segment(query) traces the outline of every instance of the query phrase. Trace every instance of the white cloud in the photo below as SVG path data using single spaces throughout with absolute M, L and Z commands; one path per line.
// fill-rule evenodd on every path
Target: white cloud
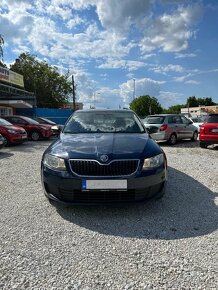
M 168 72 L 173 72 L 180 73 L 184 72 L 184 68 L 180 65 L 169 64 L 166 66 L 157 66 L 149 69 L 157 73 L 166 74 Z
M 181 58 L 190 58 L 198 56 L 194 53 L 176 53 L 175 56 L 176 59 Z
M 66 26 L 70 29 L 74 28 L 75 27 L 80 24 L 85 22 L 84 19 L 83 19 L 77 15 L 75 16 L 67 22 Z
M 195 36 L 195 32 L 189 28 L 198 21 L 202 13 L 202 7 L 196 4 L 197 5 L 189 6 L 186 8 L 180 7 L 173 15 L 165 14 L 156 19 L 152 19 L 148 25 L 149 29 L 146 29 L 144 37 L 140 43 L 141 52 L 144 53 L 157 49 L 160 49 L 166 52 L 178 52 L 187 49 L 188 45 L 188 41 L 191 37 Z
M 144 95 L 149 95 L 153 97 L 158 96 L 160 91 L 160 85 L 164 82 L 158 81 L 157 81 L 147 78 L 143 78 L 141 79 L 136 79 L 135 82 L 135 96 L 138 97 Z M 128 80 L 128 81 L 120 85 L 120 91 L 121 99 L 122 97 L 124 103 L 126 104 L 130 103 L 133 99 L 134 89 L 134 85 L 133 80 Z
M 108 29 L 112 29 L 118 31 L 124 31 L 128 30 L 129 26 L 134 23 L 136 23 L 139 18 L 144 17 L 144 15 L 148 13 L 150 6 L 150 0 L 127 0 L 123 1 L 111 0 L 110 1 L 98 0 L 97 2 L 96 0 L 97 12 L 100 20 L 103 26 Z
M 127 69 L 129 71 L 134 71 L 139 69 L 140 68 L 145 67 L 146 64 L 142 62 L 138 61 L 127 60 L 121 59 L 120 60 L 114 59 L 108 59 L 107 62 L 103 63 L 98 66 L 98 68 L 107 69 Z
M 158 99 L 161 105 L 165 108 L 167 108 L 174 105 L 181 104 L 184 102 L 184 95 L 180 93 L 176 92 L 164 91 L 160 91 L 159 96 L 158 94 Z
M 200 82 L 193 80 L 188 80 L 184 82 L 187 84 L 193 84 L 197 85 L 201 83 Z

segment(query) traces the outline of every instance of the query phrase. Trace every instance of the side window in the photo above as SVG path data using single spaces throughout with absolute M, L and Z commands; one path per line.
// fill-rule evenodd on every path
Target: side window
M 169 116 L 168 119 L 168 124 L 176 123 L 174 121 L 174 117 L 173 116 Z
M 10 119 L 12 120 L 12 122 L 16 124 L 20 124 L 23 125 L 27 123 L 23 120 L 19 118 L 14 117 Z
M 182 124 L 183 122 L 180 116 L 175 116 L 175 123 L 178 124 Z
M 181 116 L 182 122 L 184 124 L 188 124 L 189 122 L 189 120 L 183 116 Z

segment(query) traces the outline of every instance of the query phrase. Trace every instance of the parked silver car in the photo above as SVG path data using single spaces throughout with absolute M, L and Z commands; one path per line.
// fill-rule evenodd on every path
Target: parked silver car
M 150 115 L 146 117 L 143 121 L 144 125 L 150 133 L 151 137 L 157 141 L 166 141 L 171 145 L 172 145 L 176 144 L 177 140 L 187 139 L 191 139 L 192 141 L 196 141 L 198 137 L 198 127 L 194 126 L 192 121 L 186 118 L 185 116 L 177 114 L 162 114 L 158 115 Z

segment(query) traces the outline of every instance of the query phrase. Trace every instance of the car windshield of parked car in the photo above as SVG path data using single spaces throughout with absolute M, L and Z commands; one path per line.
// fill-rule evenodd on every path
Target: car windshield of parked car
M 30 118 L 22 116 L 22 118 L 26 121 L 31 124 L 39 125 L 39 122 L 36 121 Z
M 218 123 L 218 114 L 216 115 L 209 115 L 207 121 L 205 122 L 210 123 Z
M 130 112 L 118 112 L 96 111 L 89 111 L 85 112 L 78 112 L 74 113 L 70 120 L 69 120 L 64 129 L 63 133 L 69 133 L 73 134 L 78 133 L 142 133 L 146 132 L 142 125 L 140 121 L 134 113 Z
M 11 126 L 12 124 L 4 119 L 0 118 L 0 125 L 5 126 Z
M 162 124 L 164 122 L 165 118 L 164 116 L 149 116 L 144 119 L 144 124 Z
M 45 124 L 56 125 L 56 123 L 46 118 L 41 118 L 35 117 L 34 120 L 35 120 L 41 124 Z

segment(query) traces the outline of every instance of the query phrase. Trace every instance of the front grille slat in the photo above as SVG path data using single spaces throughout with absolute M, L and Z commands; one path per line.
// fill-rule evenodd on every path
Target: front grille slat
M 139 160 L 135 159 L 129 160 L 114 160 L 107 164 L 102 164 L 100 163 L 96 160 L 78 160 L 74 159 L 76 160 L 70 160 L 70 166 L 73 173 L 79 176 L 100 177 L 127 176 L 134 174 L 137 170 L 139 164 Z

